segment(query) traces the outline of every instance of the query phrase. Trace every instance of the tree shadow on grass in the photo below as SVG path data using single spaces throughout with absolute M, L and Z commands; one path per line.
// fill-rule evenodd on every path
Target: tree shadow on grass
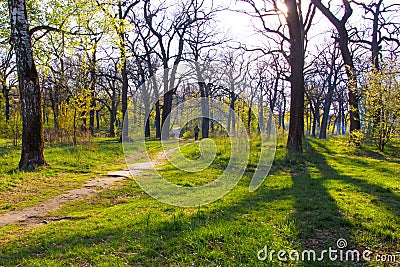
M 362 158 L 369 158 L 389 162 L 400 163 L 400 158 L 399 160 L 400 152 L 400 148 L 390 145 L 388 145 L 387 149 L 383 152 L 378 151 L 376 148 L 374 149 L 373 145 L 367 145 L 363 145 L 354 149 L 351 153 L 355 156 Z M 320 150 L 325 153 L 332 155 L 336 155 L 336 151 L 330 148 L 323 144 L 324 140 L 312 139 L 308 139 L 313 145 L 317 145 Z M 361 162 L 363 160 L 358 160 Z
M 3 156 L 9 154 L 9 149 L 11 149 L 6 147 L 0 146 L 0 147 L 0 156 Z
M 357 152 L 357 155 L 362 157 L 364 156 L 376 159 L 392 162 L 400 163 L 400 158 L 399 160 L 400 152 L 400 147 L 394 143 L 390 143 L 385 146 L 385 148 L 384 152 L 380 151 L 376 148 L 375 144 L 371 143 L 366 145 L 361 146 Z
M 98 265 L 98 259 L 94 259 L 90 253 L 87 259 L 83 259 L 79 250 L 85 251 L 96 248 L 99 253 L 109 250 L 110 243 L 119 256 L 132 265 L 153 266 L 186 266 L 191 263 L 187 258 L 202 266 L 220 265 L 225 266 L 279 266 L 283 263 L 276 261 L 272 262 L 262 262 L 257 259 L 257 252 L 266 245 L 274 249 L 275 239 L 279 239 L 279 235 L 285 235 L 285 229 L 294 221 L 294 228 L 300 228 L 300 234 L 294 233 L 289 233 L 287 238 L 294 240 L 295 245 L 289 243 L 287 250 L 296 249 L 298 245 L 311 249 L 309 241 L 313 233 L 336 232 L 337 225 L 330 220 L 340 216 L 335 209 L 334 204 L 321 186 L 314 184 L 312 180 L 307 178 L 293 176 L 293 187 L 287 186 L 277 188 L 264 186 L 255 192 L 243 194 L 240 198 L 227 201 L 222 200 L 213 207 L 207 211 L 201 211 L 187 215 L 182 214 L 174 215 L 170 220 L 141 219 L 139 224 L 113 218 L 116 224 L 94 231 L 84 231 L 85 224 L 76 226 L 77 230 L 73 234 L 69 233 L 64 235 L 59 234 L 62 230 L 53 230 L 57 233 L 48 235 L 44 233 L 31 237 L 35 240 L 26 246 L 4 248 L 0 257 L 0 264 L 9 265 L 19 264 L 23 259 L 32 260 L 36 257 L 47 259 L 61 259 L 67 262 L 76 262 L 76 258 L 83 260 L 77 265 Z M 294 198 L 295 215 L 291 218 L 291 207 L 284 206 L 276 207 L 282 201 L 286 201 Z M 269 208 L 277 215 L 263 214 L 263 219 L 251 214 L 260 210 Z M 276 224 L 263 228 L 264 224 L 274 220 L 274 216 L 287 217 L 287 222 L 277 220 Z M 247 183 L 241 183 L 244 193 L 248 190 Z M 247 226 L 254 221 L 259 221 L 254 224 L 254 228 Z M 316 203 L 321 199 L 326 203 L 322 205 Z M 231 262 L 226 262 L 226 258 L 232 258 Z M 308 266 L 316 266 L 313 262 Z M 199 257 L 193 256 L 200 253 Z M 284 247 L 275 247 L 279 249 Z
M 334 168 L 329 165 L 324 155 L 318 153 L 312 146 L 316 146 L 320 148 L 324 148 L 325 146 L 319 142 L 315 140 L 309 140 L 309 149 L 312 154 L 318 156 L 314 158 L 313 156 L 314 160 L 310 160 L 319 170 L 324 176 L 330 179 L 335 180 L 341 180 L 347 183 L 352 184 L 358 188 L 363 192 L 372 196 L 376 197 L 383 203 L 387 206 L 387 208 L 393 211 L 397 211 L 397 215 L 399 215 L 400 200 L 400 196 L 392 191 L 391 189 L 382 185 L 374 184 L 370 183 L 363 179 L 355 177 L 352 177 L 338 173 Z M 385 168 L 373 166 L 367 162 L 361 160 L 357 160 L 352 158 L 350 159 L 343 157 L 332 157 L 332 160 L 344 166 L 359 166 L 361 171 L 368 171 L 368 169 L 372 169 L 396 175 L 397 173 Z M 379 177 L 376 177 L 375 181 L 379 181 Z
M 53 225 L 50 231 L 38 231 L 29 238 L 29 243 L 20 242 L 17 247 L 10 244 L 0 250 L 0 265 L 16 265 L 26 260 L 30 261 L 35 259 L 52 260 L 62 265 L 71 262 L 77 265 L 95 265 L 101 263 L 101 255 L 110 255 L 120 260 L 120 264 L 125 263 L 136 266 L 187 266 L 193 263 L 202 266 L 220 265 L 225 266 L 280 266 L 283 262 L 260 262 L 257 258 L 257 252 L 266 245 L 272 249 L 322 249 L 335 248 L 336 240 L 343 237 L 350 243 L 354 242 L 353 231 L 355 226 L 341 214 L 339 207 L 324 185 L 324 181 L 332 179 L 345 181 L 369 192 L 372 188 L 380 195 L 378 187 L 340 174 L 329 166 L 326 159 L 314 149 L 310 147 L 304 161 L 291 165 L 281 160 L 276 165 L 290 172 L 292 184 L 287 186 L 272 185 L 267 182 L 254 193 L 248 193 L 247 189 L 249 178 L 239 183 L 235 197 L 227 196 L 206 208 L 186 214 L 184 209 L 163 205 L 176 212 L 170 219 L 160 218 L 160 209 L 150 210 L 147 214 L 135 219 L 117 215 L 106 218 L 107 212 L 98 217 L 68 224 Z M 318 169 L 323 177 L 315 178 L 307 168 L 306 162 L 312 162 Z M 355 266 L 347 262 L 326 262 L 320 263 L 320 266 L 340 265 L 345 266 Z M 282 247 L 274 247 L 276 239 L 293 239 L 293 242 L 283 242 Z M 131 212 L 130 208 L 122 204 L 108 208 L 120 208 L 122 212 Z M 319 266 L 314 262 L 290 263 L 300 266 Z M 272 173 L 267 179 L 275 179 L 279 171 L 273 168 Z M 146 202 L 155 206 L 154 201 L 146 198 Z M 293 205 L 277 205 L 293 201 Z M 275 222 L 276 216 L 284 218 Z M 271 209 L 264 213 L 259 213 L 266 209 Z M 141 207 L 133 206 L 136 210 Z M 291 232 L 290 227 L 296 230 Z M 397 200 L 396 196 L 390 196 Z
M 400 214 L 400 196 L 394 192 L 386 185 L 382 182 L 380 185 L 379 177 L 364 179 L 339 173 L 335 168 L 329 165 L 326 156 L 320 153 L 313 147 L 318 147 L 318 150 L 324 150 L 324 146 L 319 140 L 308 140 L 308 146 L 309 156 L 306 155 L 307 161 L 315 166 L 321 174 L 322 178 L 318 179 L 321 185 L 327 182 L 340 182 L 341 184 L 350 186 L 352 188 L 344 189 L 344 193 L 350 194 L 342 199 L 343 204 L 348 203 L 352 201 L 354 206 L 362 204 L 358 211 L 350 217 L 348 215 L 344 221 L 353 228 L 353 235 L 363 231 L 368 231 L 368 235 L 372 235 L 376 239 L 381 240 L 377 244 L 390 247 L 395 250 L 399 246 L 399 242 L 390 231 L 400 228 L 400 223 L 398 219 Z M 367 173 L 369 168 L 375 171 L 383 171 L 392 175 L 394 174 L 392 171 L 385 169 L 369 165 L 364 161 L 351 158 L 341 157 L 330 157 L 330 160 L 338 164 L 338 166 L 353 166 Z M 371 229 L 366 229 L 372 221 L 375 225 L 383 228 L 387 226 L 389 231 Z M 370 217 L 374 214 L 367 214 L 371 210 L 378 213 L 381 212 L 383 217 Z M 383 222 L 375 220 L 383 220 L 392 217 L 391 225 L 384 225 Z M 360 203 L 356 203 L 359 199 L 353 197 L 355 194 L 365 202 Z M 334 187 L 335 193 L 341 189 Z
M 0 146 L 0 157 L 4 159 L 0 162 L 2 170 L 1 169 L 2 172 L 10 175 L 15 173 L 19 171 L 18 166 L 19 157 L 20 155 L 20 151 L 18 147 L 12 147 Z M 15 161 L 15 159 L 18 159 L 18 161 Z
M 328 192 L 322 182 L 327 178 L 328 173 L 323 173 L 321 178 L 315 178 L 309 171 L 307 167 L 308 159 L 304 158 L 290 168 L 290 172 L 293 183 L 293 195 L 295 199 L 295 211 L 292 217 L 296 225 L 299 232 L 297 240 L 301 245 L 299 253 L 305 250 L 312 250 L 316 251 L 316 259 L 320 258 L 320 261 L 308 261 L 306 256 L 306 261 L 301 262 L 301 266 L 356 266 L 351 262 L 330 261 L 327 254 L 321 260 L 321 250 L 328 250 L 330 246 L 333 249 L 337 249 L 336 244 L 338 239 L 344 239 L 348 241 L 353 240 L 351 233 L 351 225 L 348 220 L 343 217 L 335 200 Z M 314 150 L 310 158 L 318 160 Z
M 187 266 L 188 262 L 176 262 L 176 253 L 184 254 L 196 249 L 196 246 L 202 244 L 210 250 L 214 249 L 213 243 L 224 242 L 223 238 L 218 241 L 218 237 L 210 234 L 209 238 L 203 237 L 196 241 L 196 236 L 191 236 L 193 232 L 203 228 L 218 227 L 230 221 L 234 224 L 244 214 L 249 214 L 261 204 L 274 202 L 290 194 L 290 188 L 275 189 L 271 190 L 264 187 L 255 193 L 245 195 L 233 203 L 219 204 L 216 209 L 211 209 L 207 211 L 201 211 L 188 215 L 177 213 L 170 220 L 157 220 L 157 211 L 153 212 L 150 219 L 143 218 L 138 224 L 127 220 L 119 220 L 115 218 L 107 219 L 113 221 L 112 227 L 108 226 L 103 229 L 84 231 L 88 223 L 93 224 L 84 219 L 80 225 L 71 226 L 77 228 L 75 234 L 67 231 L 65 235 L 59 233 L 63 231 L 59 229 L 49 235 L 44 233 L 32 236 L 32 243 L 18 247 L 8 246 L 0 249 L 0 265 L 13 266 L 19 264 L 24 260 L 32 260 L 36 258 L 51 259 L 57 258 L 76 263 L 75 258 L 79 258 L 83 261 L 77 265 L 98 265 L 98 260 L 89 255 L 87 259 L 82 259 L 79 250 L 85 251 L 92 248 L 101 251 L 111 245 L 114 249 L 119 250 L 119 255 L 124 258 L 133 266 L 161 266 L 176 265 Z M 257 251 L 262 248 L 261 241 L 259 246 L 255 247 L 251 255 L 245 253 L 242 259 L 239 255 L 237 260 L 248 266 L 255 266 L 260 263 L 257 259 Z M 224 263 L 218 256 L 212 259 L 201 259 L 206 263 Z M 192 240 L 186 242 L 192 244 L 186 247 L 184 245 L 187 238 Z M 170 207 L 174 210 L 183 211 L 185 209 Z M 231 251 L 232 256 L 241 252 Z M 138 252 L 138 256 L 131 255 Z M 154 200 L 148 199 L 149 202 Z

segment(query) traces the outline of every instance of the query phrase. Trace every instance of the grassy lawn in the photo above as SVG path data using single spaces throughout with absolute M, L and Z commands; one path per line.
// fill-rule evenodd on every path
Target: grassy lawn
M 88 179 L 104 175 L 109 171 L 118 169 L 124 167 L 124 160 L 121 145 L 117 139 L 100 139 L 95 139 L 93 143 L 74 146 L 57 146 L 45 148 L 45 158 L 49 166 L 43 167 L 40 171 L 32 172 L 21 172 L 17 170 L 18 163 L 20 155 L 20 147 L 7 147 L 4 139 L 0 141 L 0 214 L 8 211 L 22 208 L 33 205 L 39 202 L 64 192 L 81 186 Z
M 106 191 L 91 199 L 69 202 L 49 216 L 71 218 L 32 228 L 12 224 L 0 229 L 0 266 L 219 266 L 358 266 L 354 262 L 338 261 L 310 262 L 278 261 L 275 253 L 274 260 L 259 261 L 256 254 L 267 245 L 268 251 L 314 249 L 318 251 L 331 247 L 336 249 L 336 242 L 340 237 L 347 240 L 347 248 L 362 251 L 369 249 L 375 253 L 392 254 L 400 250 L 400 166 L 399 149 L 390 146 L 386 154 L 379 153 L 372 147 L 355 148 L 347 146 L 345 139 L 333 138 L 329 140 L 310 139 L 306 141 L 304 157 L 294 160 L 286 159 L 283 141 L 279 141 L 275 161 L 269 176 L 257 191 L 249 193 L 248 186 L 257 162 L 256 153 L 252 153 L 245 175 L 234 189 L 223 198 L 211 204 L 197 208 L 180 208 L 160 203 L 143 192 L 133 180 L 126 180 L 123 187 Z M 120 168 L 123 158 L 120 145 L 114 141 L 97 140 L 93 145 L 78 148 L 64 147 L 55 147 L 46 149 L 46 157 L 50 165 L 41 172 L 23 173 L 13 171 L 18 162 L 19 150 L 0 148 L 1 159 L 0 188 L 2 212 L 31 205 L 64 191 L 79 186 L 86 180 L 108 170 Z M 193 174 L 178 170 L 168 163 L 160 168 L 159 172 L 172 182 L 187 186 L 195 186 L 209 182 L 219 175 L 226 165 L 230 150 L 223 141 L 217 141 L 217 159 L 207 170 Z M 199 155 L 198 146 L 194 144 L 183 147 L 182 154 L 195 160 Z M 360 262 L 360 266 L 386 266 L 377 262 Z M 153 141 L 148 144 L 154 153 L 160 148 L 158 142 Z M 257 147 L 257 143 L 252 141 L 251 148 Z

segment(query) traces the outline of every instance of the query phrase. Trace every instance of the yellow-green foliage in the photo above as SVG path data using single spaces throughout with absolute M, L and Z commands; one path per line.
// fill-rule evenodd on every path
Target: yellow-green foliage
M 80 119 L 87 119 L 92 108 L 91 109 L 91 104 L 90 104 L 92 100 L 91 90 L 87 89 L 83 89 L 77 93 L 74 98 L 72 104 L 78 114 Z
M 60 128 L 67 130 L 68 132 L 72 132 L 73 130 L 73 119 L 74 113 L 73 109 L 69 108 L 69 106 L 66 102 L 62 102 L 59 106 L 59 122 Z
M 192 131 L 190 130 L 186 131 L 185 131 L 182 136 L 183 140 L 184 139 L 192 138 L 194 135 Z
M 82 124 L 82 120 L 89 118 L 89 113 L 92 109 L 90 104 L 92 99 L 91 91 L 87 89 L 83 89 L 77 92 L 72 101 L 64 101 L 59 104 L 59 125 L 61 130 L 65 131 L 68 136 L 74 136 L 74 141 L 76 138 L 76 134 Z
M 364 119 L 368 126 L 368 133 L 380 150 L 383 151 L 385 144 L 400 131 L 400 92 L 399 81 L 400 77 L 399 68 L 395 63 L 389 63 L 380 70 L 374 70 L 367 74 L 367 84 L 363 89 L 363 105 L 365 109 L 365 115 Z

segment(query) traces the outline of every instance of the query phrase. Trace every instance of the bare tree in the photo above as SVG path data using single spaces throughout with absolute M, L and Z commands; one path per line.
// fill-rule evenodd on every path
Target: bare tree
M 219 10 L 218 8 L 212 8 L 206 11 L 200 10 L 196 10 L 193 17 L 202 18 L 195 23 L 194 27 L 189 28 L 186 41 L 190 48 L 188 60 L 194 62 L 196 73 L 201 99 L 202 121 L 202 125 L 201 129 L 202 133 L 202 138 L 208 138 L 209 132 L 209 104 L 208 99 L 211 93 L 210 90 L 212 86 L 205 81 L 204 73 L 209 69 L 210 63 L 213 59 L 213 55 L 215 55 L 217 47 L 227 41 L 226 37 L 220 35 L 219 30 L 212 26 L 215 22 L 214 17 Z
M 298 10 L 301 10 L 301 6 L 294 0 L 285 0 L 285 3 L 288 9 L 286 19 L 288 25 L 290 38 L 290 56 L 291 76 L 290 80 L 291 84 L 291 96 L 290 115 L 289 136 L 288 134 L 287 148 L 289 153 L 297 153 L 302 151 L 302 141 L 304 130 L 304 51 L 304 28 L 303 19 L 301 13 L 299 14 Z
M 251 5 L 254 11 L 251 15 L 260 19 L 262 26 L 261 30 L 266 36 L 273 34 L 274 38 L 270 38 L 278 47 L 270 50 L 263 53 L 277 53 L 282 54 L 289 63 L 291 71 L 290 79 L 291 87 L 290 118 L 290 123 L 287 144 L 288 154 L 302 153 L 302 149 L 304 126 L 304 61 L 306 42 L 306 35 L 311 26 L 311 22 L 315 13 L 315 8 L 310 4 L 304 19 L 300 1 L 292 0 L 285 0 L 284 3 L 288 11 L 281 10 L 278 5 L 278 1 L 274 0 L 268 1 L 264 1 L 264 6 L 260 7 L 253 0 L 243 0 Z M 275 28 L 271 27 L 268 20 L 269 16 L 274 16 L 278 18 L 279 22 Z M 286 46 L 289 45 L 289 54 Z M 283 16 L 285 21 L 280 18 Z
M 8 51 L 2 51 L 2 54 L 0 60 L 0 80 L 2 89 L 1 90 L 5 100 L 5 106 L 4 113 L 6 121 L 7 124 L 10 118 L 10 87 L 7 83 L 7 80 L 10 75 L 15 69 L 16 68 L 11 65 L 12 57 L 12 51 L 11 49 Z
M 89 74 L 90 72 L 90 82 L 89 87 L 91 92 L 91 96 L 89 120 L 89 130 L 92 136 L 94 135 L 94 123 L 95 119 L 96 99 L 96 92 L 97 74 L 96 72 L 98 61 L 97 55 L 100 39 L 101 41 L 102 35 L 96 35 L 94 31 L 88 27 L 90 31 L 92 34 L 90 41 L 92 45 L 91 49 L 86 49 L 86 55 L 88 58 L 90 63 L 89 70 L 90 68 Z M 89 51 L 91 51 L 91 55 L 90 53 Z
M 126 41 L 126 27 L 125 22 L 129 14 L 136 5 L 140 3 L 140 0 L 132 1 L 124 1 L 118 0 L 116 4 L 116 12 L 114 14 L 112 10 L 115 6 L 113 3 L 110 9 L 109 3 L 101 3 L 97 1 L 98 6 L 100 6 L 105 14 L 109 17 L 110 21 L 113 22 L 113 27 L 117 35 L 118 39 L 118 45 L 120 57 L 120 67 L 122 79 L 122 105 L 121 109 L 124 121 L 128 123 L 127 113 L 126 113 L 128 105 L 128 90 L 129 84 L 128 79 L 127 64 Z M 123 133 L 122 131 L 121 142 L 123 138 L 128 138 L 128 127 L 123 127 Z
M 355 3 L 363 8 L 365 13 L 364 19 L 372 22 L 372 26 L 366 26 L 365 31 L 356 31 L 357 38 L 355 38 L 354 42 L 362 43 L 368 45 L 371 52 L 371 57 L 374 68 L 378 70 L 380 69 L 380 63 L 382 50 L 386 49 L 382 46 L 385 44 L 388 45 L 392 43 L 396 45 L 392 50 L 397 50 L 400 46 L 399 36 L 400 34 L 399 27 L 400 23 L 394 20 L 397 18 L 396 14 L 400 6 L 399 3 L 386 4 L 381 0 L 376 1 L 372 1 L 368 4 L 363 2 L 355 1 L 353 2 Z
M 98 87 L 98 96 L 97 101 L 101 102 L 108 109 L 109 113 L 109 131 L 108 136 L 113 137 L 115 136 L 115 126 L 117 115 L 117 109 L 120 102 L 120 87 L 122 83 L 122 79 L 117 67 L 117 63 L 113 65 L 105 66 L 99 68 L 98 79 L 97 83 Z
M 183 60 L 184 46 L 186 42 L 186 37 L 190 28 L 195 26 L 198 21 L 206 19 L 200 14 L 205 2 L 190 0 L 179 3 L 179 10 L 176 11 L 173 18 L 168 18 L 165 13 L 161 14 L 163 20 L 159 23 L 155 22 L 155 17 L 161 12 L 165 12 L 166 8 L 161 5 L 153 11 L 150 4 L 150 0 L 144 0 L 144 17 L 147 25 L 157 41 L 158 50 L 156 54 L 162 62 L 162 66 L 164 70 L 164 90 L 162 114 L 162 126 L 165 131 L 168 131 L 170 127 L 170 114 L 172 107 L 173 96 L 176 91 L 176 86 L 175 82 L 178 64 Z M 164 136 L 168 139 L 168 133 Z
M 331 108 L 332 103 L 334 98 L 335 89 L 340 89 L 338 86 L 341 81 L 340 75 L 340 71 L 342 68 L 342 62 L 339 61 L 337 48 L 335 44 L 334 46 L 330 46 L 330 49 L 326 49 L 322 55 L 322 60 L 324 61 L 320 63 L 326 66 L 324 73 L 323 79 L 327 82 L 325 83 L 327 90 L 324 95 L 323 110 L 323 114 L 322 118 L 320 131 L 319 138 L 326 139 L 327 135 L 327 131 L 329 120 L 329 116 Z
M 134 13 L 129 18 L 136 26 L 133 40 L 128 39 L 131 54 L 133 54 L 138 75 L 137 76 L 136 86 L 140 89 L 141 96 L 144 104 L 145 114 L 149 115 L 152 108 L 155 108 L 155 115 L 154 119 L 156 139 L 161 139 L 161 113 L 158 84 L 156 77 L 156 72 L 160 64 L 155 48 L 158 44 L 152 40 L 153 35 L 148 26 L 145 18 L 141 18 Z M 150 116 L 148 116 L 147 121 L 143 123 L 145 124 L 145 137 L 150 137 L 151 133 L 150 128 Z M 154 100 L 155 106 L 151 108 L 150 104 L 154 102 L 150 100 Z M 150 81 L 147 85 L 143 85 L 146 80 Z
M 259 116 L 259 131 L 263 130 L 265 126 L 266 126 L 268 137 L 270 134 L 271 127 L 274 112 L 277 107 L 281 108 L 279 104 L 284 103 L 279 101 L 281 86 L 282 85 L 281 81 L 290 79 L 287 76 L 288 71 L 285 67 L 286 60 L 281 60 L 281 54 L 269 54 L 267 59 L 261 59 L 257 60 L 257 66 L 254 72 L 251 76 L 252 80 L 257 82 L 257 92 L 253 93 L 258 94 Z M 269 110 L 267 125 L 264 125 L 264 107 L 263 102 L 266 102 Z
M 246 68 L 248 67 L 248 63 L 240 51 L 229 51 L 222 56 L 221 64 L 223 67 L 223 79 L 225 84 L 224 90 L 228 97 L 230 102 L 229 107 L 230 107 L 228 115 L 227 129 L 228 133 L 235 133 L 236 124 L 235 104 L 238 99 L 239 95 L 244 91 L 243 83 L 245 79 L 246 73 Z
M 352 56 L 349 47 L 349 35 L 347 27 L 346 29 L 346 24 L 353 13 L 349 0 L 342 0 L 344 9 L 343 15 L 340 19 L 336 16 L 332 12 L 329 7 L 324 5 L 321 0 L 311 0 L 329 21 L 333 24 L 337 31 L 338 35 L 339 35 L 337 39 L 345 66 L 348 80 L 348 89 L 350 121 L 350 133 L 360 130 L 361 125 L 360 125 L 359 98 L 358 90 L 357 85 L 357 76 Z M 360 144 L 356 139 L 352 140 L 357 144 Z

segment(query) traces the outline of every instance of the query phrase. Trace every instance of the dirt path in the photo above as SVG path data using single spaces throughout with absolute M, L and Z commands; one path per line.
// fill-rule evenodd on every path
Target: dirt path
M 146 162 L 142 163 L 130 164 L 130 172 L 128 169 L 108 173 L 105 177 L 101 177 L 88 180 L 82 187 L 72 190 L 68 192 L 51 198 L 37 205 L 20 210 L 11 211 L 4 214 L 0 215 L 0 227 L 16 223 L 20 223 L 25 225 L 44 224 L 48 223 L 49 221 L 70 220 L 76 219 L 78 218 L 67 217 L 59 218 L 43 217 L 51 211 L 70 201 L 76 200 L 93 196 L 104 190 L 109 189 L 118 182 L 121 182 L 127 179 L 131 178 L 131 173 L 135 176 L 140 175 L 142 172 L 147 171 L 153 168 L 153 164 L 150 162 Z M 161 165 L 165 163 L 166 157 L 164 153 L 160 152 L 156 158 L 157 165 Z M 165 153 L 168 154 L 172 153 L 175 149 L 171 149 Z

